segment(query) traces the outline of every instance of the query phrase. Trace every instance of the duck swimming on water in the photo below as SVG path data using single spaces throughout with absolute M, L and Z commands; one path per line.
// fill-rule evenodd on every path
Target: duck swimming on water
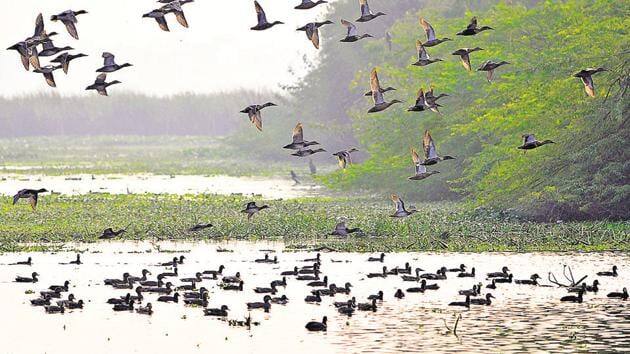
M 611 292 L 607 294 L 607 297 L 610 298 L 618 298 L 623 300 L 627 300 L 629 298 L 629 294 L 627 288 L 624 287 L 622 291 L 623 292 Z
M 254 1 L 255 8 L 257 16 L 257 25 L 250 28 L 252 30 L 254 30 L 259 31 L 268 29 L 276 25 L 280 24 L 284 24 L 284 23 L 280 21 L 268 22 L 266 15 L 263 9 L 260 4 L 256 1 Z
M 475 299 L 471 299 L 470 302 L 471 304 L 480 305 L 484 305 L 488 306 L 492 304 L 491 298 L 496 298 L 490 293 L 486 293 L 485 298 Z
M 38 278 L 39 274 L 37 272 L 33 272 L 30 278 L 28 277 L 16 276 L 15 281 L 15 282 L 24 283 L 34 283 L 38 282 Z
M 606 276 L 617 277 L 618 275 L 617 269 L 618 271 L 618 269 L 616 265 L 613 265 L 612 270 L 613 271 L 603 271 L 597 272 L 597 275 L 602 276 Z
M 503 266 L 501 272 L 495 272 L 487 273 L 487 277 L 490 278 L 497 278 L 502 277 L 500 278 L 505 278 L 509 276 L 509 269 L 507 266 Z
M 530 276 L 530 279 L 516 280 L 515 281 L 516 284 L 533 285 L 538 285 L 538 283 L 537 279 L 541 279 L 539 275 L 535 273 Z
M 32 257 L 29 256 L 27 260 L 25 261 L 20 261 L 13 263 L 7 264 L 10 265 L 26 265 L 31 266 L 32 264 Z
M 466 295 L 465 301 L 461 302 L 451 302 L 447 305 L 452 306 L 457 306 L 469 308 L 471 303 L 471 300 L 469 295 Z
M 204 315 L 207 316 L 227 317 L 229 308 L 227 305 L 222 305 L 221 308 L 210 308 L 204 309 Z
M 153 314 L 152 305 L 151 303 L 147 303 L 144 307 L 141 306 L 135 310 L 139 314 L 151 315 Z
M 321 322 L 312 321 L 307 323 L 305 326 L 306 329 L 310 331 L 326 331 L 327 329 L 327 316 L 324 316 Z

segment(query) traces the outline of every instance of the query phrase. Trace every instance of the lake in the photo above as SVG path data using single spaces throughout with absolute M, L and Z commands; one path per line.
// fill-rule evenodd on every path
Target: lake
M 321 271 L 340 287 L 348 281 L 353 285 L 351 295 L 363 303 L 368 295 L 382 290 L 385 295 L 376 313 L 357 311 L 351 318 L 338 314 L 331 302 L 345 300 L 350 296 L 338 294 L 333 298 L 325 297 L 320 305 L 307 304 L 303 300 L 310 290 L 306 283 L 289 277 L 286 289 L 280 286 L 278 296 L 284 294 L 290 299 L 287 305 L 273 305 L 269 313 L 258 310 L 251 311 L 252 319 L 261 324 L 250 329 L 230 326 L 225 321 L 205 316 L 200 308 L 191 308 L 181 304 L 155 302 L 155 295 L 145 294 L 145 302 L 152 302 L 155 313 L 151 316 L 128 312 L 113 312 L 106 302 L 107 298 L 124 296 L 129 290 L 117 290 L 102 284 L 104 278 L 120 278 L 125 271 L 137 276 L 144 267 L 150 270 L 154 277 L 168 268 L 154 265 L 171 260 L 173 256 L 185 255 L 186 259 L 179 269 L 179 277 L 192 277 L 197 272 L 225 265 L 224 274 L 242 273 L 244 292 L 231 292 L 220 289 L 216 280 L 206 280 L 200 284 L 210 290 L 210 307 L 230 306 L 229 319 L 242 320 L 248 313 L 245 302 L 262 300 L 263 295 L 254 293 L 252 289 L 280 278 L 279 272 L 310 264 L 299 261 L 314 256 L 314 252 L 292 252 L 284 249 L 283 243 L 252 242 L 198 243 L 103 242 L 91 244 L 70 244 L 65 247 L 73 251 L 54 253 L 13 253 L 0 255 L 0 312 L 6 320 L 0 322 L 3 353 L 152 353 L 367 353 L 427 352 L 436 353 L 459 352 L 630 352 L 630 302 L 606 298 L 606 294 L 630 285 L 630 255 L 623 253 L 394 253 L 386 255 L 384 263 L 366 261 L 369 255 L 361 253 L 323 253 Z M 547 273 L 552 270 L 561 281 L 563 264 L 571 265 L 576 278 L 586 275 L 588 285 L 596 278 L 601 282 L 599 294 L 586 294 L 583 304 L 560 303 L 567 290 L 556 287 L 543 287 L 500 283 L 492 292 L 496 298 L 491 306 L 471 306 L 469 310 L 450 307 L 449 302 L 464 299 L 456 293 L 480 282 L 487 284 L 484 273 L 498 271 L 506 264 L 514 274 L 515 279 L 527 279 L 531 273 L 541 274 L 541 284 L 549 284 Z M 423 293 L 408 293 L 401 301 L 393 297 L 395 290 L 419 285 L 391 275 L 384 279 L 366 277 L 366 273 L 380 271 L 383 265 L 402 267 L 406 261 L 431 273 L 443 265 L 453 269 L 463 263 L 477 270 L 477 278 L 457 278 L 454 273 L 447 273 L 450 279 L 430 282 L 439 284 L 440 289 Z M 43 308 L 31 306 L 29 301 L 36 294 L 24 294 L 28 290 L 38 291 L 71 280 L 70 292 L 86 302 L 84 310 L 68 310 L 64 315 L 45 314 Z M 308 321 L 320 319 L 328 315 L 328 332 L 309 332 L 303 327 Z M 13 283 L 15 275 L 30 276 L 32 270 L 41 273 L 40 282 L 33 284 Z M 617 278 L 597 277 L 594 272 L 609 269 L 615 264 L 620 268 Z M 252 261 L 268 253 L 279 258 L 279 264 L 260 264 Z M 83 266 L 59 265 L 75 258 L 74 249 L 82 250 Z M 456 315 L 461 313 L 457 336 L 447 333 L 445 323 L 452 328 Z M 10 266 L 5 264 L 28 258 L 33 257 L 33 266 Z M 217 252 L 221 248 L 234 252 Z

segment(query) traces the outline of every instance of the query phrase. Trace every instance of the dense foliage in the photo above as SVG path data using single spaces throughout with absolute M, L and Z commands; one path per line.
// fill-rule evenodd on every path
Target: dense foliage
M 429 8 L 407 15 L 391 27 L 396 49 L 390 54 L 381 43 L 367 43 L 366 47 L 371 54 L 356 76 L 354 92 L 358 95 L 369 86 L 369 71 L 376 65 L 383 86 L 394 86 L 398 90 L 386 95 L 388 99 L 397 98 L 412 103 L 419 87 L 434 86 L 436 91 L 451 95 L 442 101 L 442 114 L 405 112 L 406 106 L 399 105 L 379 114 L 367 114 L 368 100 L 358 101 L 350 111 L 356 136 L 370 155 L 369 161 L 330 176 L 327 182 L 337 185 L 352 185 L 398 191 L 417 199 L 439 199 L 466 196 L 478 204 L 512 208 L 533 216 L 547 219 L 566 218 L 628 218 L 630 214 L 630 160 L 628 116 L 629 39 L 627 31 L 630 24 L 628 2 L 571 0 L 562 2 L 547 1 L 528 8 L 522 5 L 499 4 L 485 11 L 469 12 L 458 17 L 446 17 L 442 11 Z M 408 181 L 405 177 L 412 174 L 410 147 L 420 148 L 424 129 L 430 129 L 441 153 L 456 155 L 458 160 L 440 163 L 436 168 L 441 173 L 421 182 Z M 445 61 L 423 67 L 413 67 L 416 39 L 426 40 L 418 21 L 419 16 L 427 17 L 440 37 L 451 37 L 452 41 L 428 49 L 431 56 Z M 571 75 L 584 68 L 600 66 L 610 70 L 595 76 L 596 98 L 587 97 L 579 80 Z M 538 139 L 551 139 L 557 142 L 526 153 L 515 148 L 521 144 L 521 134 L 534 133 Z M 474 71 L 484 60 L 506 60 L 512 63 L 497 70 L 494 83 L 487 83 L 484 73 Z M 487 24 L 496 29 L 471 37 L 455 36 L 474 14 L 482 25 Z M 453 51 L 459 48 L 478 46 L 485 49 L 471 54 L 473 72 L 466 72 Z

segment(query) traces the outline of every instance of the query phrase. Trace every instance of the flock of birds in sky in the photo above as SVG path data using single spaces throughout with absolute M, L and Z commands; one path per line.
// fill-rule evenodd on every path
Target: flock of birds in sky
M 155 280 L 149 280 L 146 276 L 153 273 L 147 269 L 142 269 L 141 276 L 133 276 L 126 272 L 119 278 L 104 279 L 102 283 L 115 289 L 133 291 L 135 296 L 128 292 L 125 296 L 117 295 L 107 300 L 114 311 L 135 311 L 139 314 L 152 315 L 154 310 L 148 296 L 154 295 L 153 301 L 168 303 L 181 303 L 200 307 L 205 315 L 227 319 L 230 309 L 226 304 L 210 308 L 209 288 L 215 288 L 224 293 L 249 291 L 264 298 L 260 301 L 247 302 L 243 305 L 250 311 L 259 310 L 270 312 L 273 305 L 287 305 L 290 300 L 280 289 L 305 283 L 307 293 L 302 301 L 311 304 L 321 304 L 325 302 L 333 306 L 339 314 L 350 317 L 357 311 L 376 312 L 383 302 L 389 300 L 382 290 L 376 291 L 362 303 L 352 296 L 352 284 L 348 281 L 341 287 L 330 281 L 328 276 L 323 274 L 322 254 L 318 253 L 314 257 L 300 260 L 290 269 L 279 273 L 278 279 L 270 282 L 269 286 L 259 286 L 249 290 L 244 287 L 246 277 L 237 271 L 234 275 L 225 275 L 225 265 L 219 265 L 217 269 L 196 271 L 194 276 L 179 279 L 178 285 L 173 284 L 180 275 L 178 271 L 184 264 L 185 256 L 174 257 L 172 261 L 156 264 L 151 267 L 170 267 L 159 272 Z M 439 283 L 448 279 L 473 279 L 479 276 L 473 266 L 469 272 L 465 263 L 455 268 L 440 267 L 435 273 L 427 272 L 418 267 L 414 269 L 407 261 L 404 266 L 389 268 L 383 265 L 382 272 L 365 273 L 360 280 L 396 277 L 401 284 L 414 284 L 403 290 L 399 287 L 392 297 L 400 300 L 412 294 L 422 294 L 440 289 Z M 449 306 L 468 309 L 476 305 L 490 306 L 494 297 L 491 291 L 513 283 L 521 286 L 548 287 L 553 285 L 539 283 L 540 276 L 535 273 L 527 279 L 515 279 L 509 268 L 505 265 L 500 271 L 487 273 L 485 277 L 487 281 L 486 292 L 482 294 L 483 284 L 480 282 L 467 289 L 458 290 L 457 295 L 465 297 L 463 301 L 450 301 Z M 63 285 L 52 285 L 40 292 L 38 297 L 30 300 L 31 305 L 44 307 L 46 313 L 63 313 L 68 309 L 83 309 L 85 302 L 77 299 L 70 291 L 71 280 L 66 280 Z M 599 292 L 600 281 L 595 279 L 590 286 L 584 282 L 587 276 L 575 281 L 571 272 L 571 283 L 567 285 L 554 281 L 550 275 L 551 283 L 565 288 L 570 294 L 560 298 L 561 302 L 583 303 L 585 294 Z M 320 321 L 310 321 L 304 326 L 310 331 L 327 331 L 327 315 Z M 227 320 L 230 325 L 249 327 L 258 324 L 248 315 L 243 321 L 234 319 Z M 263 257 L 252 261 L 258 264 L 279 265 L 278 255 L 271 258 L 266 252 Z M 15 283 L 37 283 L 40 275 L 34 271 L 30 277 L 16 276 Z M 627 289 L 606 294 L 608 298 L 625 300 L 629 297 Z M 618 277 L 618 267 L 613 265 L 612 270 L 597 272 L 599 277 Z M 386 254 L 382 253 L 376 257 L 368 257 L 366 264 L 381 264 L 385 262 Z M 15 262 L 10 265 L 33 266 L 33 261 L 30 256 L 26 261 Z M 76 259 L 62 264 L 80 266 L 83 262 L 78 253 Z M 334 302 L 336 295 L 346 295 L 346 299 Z
M 46 33 L 43 18 L 40 13 L 36 20 L 34 35 L 7 48 L 18 51 L 26 71 L 32 66 L 35 73 L 42 73 L 49 86 L 56 87 L 53 72 L 60 68 L 67 74 L 72 60 L 86 56 L 84 53 L 72 54 L 67 53 L 74 48 L 68 46 L 56 47 L 51 39 L 57 32 Z M 423 143 L 424 159 L 421 159 L 415 149 L 411 149 L 412 160 L 415 167 L 415 174 L 408 179 L 415 180 L 422 180 L 440 171 L 427 171 L 426 166 L 434 165 L 443 160 L 455 159 L 451 156 L 439 156 L 429 130 L 424 133 Z M 157 0 L 164 5 L 143 15 L 142 18 L 154 18 L 162 31 L 169 31 L 167 15 L 172 13 L 182 27 L 189 27 L 182 6 L 195 0 Z M 427 49 L 452 40 L 448 38 L 438 38 L 434 29 L 428 21 L 421 17 L 420 23 L 426 35 L 426 41 L 416 40 L 417 59 L 413 66 L 427 66 L 443 60 L 439 58 L 430 58 Z M 108 96 L 107 87 L 121 82 L 117 80 L 106 82 L 107 74 L 133 65 L 129 63 L 117 64 L 113 53 L 103 52 L 104 65 L 96 70 L 99 74 L 92 85 L 87 86 L 85 90 L 95 90 L 101 95 Z M 370 90 L 364 95 L 371 96 L 374 104 L 368 109 L 368 113 L 382 112 L 400 101 L 396 99 L 385 101 L 384 93 L 395 90 L 393 87 L 381 88 L 376 68 L 370 74 Z M 302 124 L 298 123 L 293 131 L 293 141 L 283 148 L 294 150 L 293 156 L 304 157 L 327 151 L 323 148 L 308 148 L 312 145 L 319 145 L 316 141 L 304 141 Z M 420 112 L 429 110 L 440 114 L 438 99 L 449 96 L 445 92 L 435 96 L 432 86 L 427 92 L 421 87 L 418 92 L 414 105 L 407 109 L 411 112 Z M 88 13 L 84 10 L 67 10 L 51 17 L 51 21 L 59 21 L 64 24 L 70 36 L 78 40 L 77 16 Z M 263 123 L 261 112 L 264 108 L 277 105 L 271 102 L 263 104 L 253 104 L 240 111 L 247 114 L 251 122 L 258 130 L 262 131 Z M 315 48 L 320 49 L 319 28 L 334 22 L 328 20 L 321 22 L 311 22 L 297 29 L 304 32 Z M 574 75 L 583 82 L 586 93 L 591 97 L 595 96 L 594 85 L 592 75 L 607 70 L 601 67 L 584 69 Z M 280 21 L 269 21 L 263 8 L 258 1 L 253 1 L 258 22 L 250 30 L 263 31 L 284 23 Z M 357 26 L 342 18 L 340 23 L 347 28 L 347 35 L 340 42 L 353 42 L 374 36 L 367 34 L 359 34 Z M 372 12 L 366 0 L 359 0 L 360 16 L 355 22 L 368 22 L 386 14 L 382 12 Z M 460 36 L 474 36 L 486 31 L 493 30 L 489 25 L 479 26 L 477 18 L 473 17 L 467 27 L 456 34 Z M 496 69 L 510 63 L 506 61 L 485 60 L 477 70 L 486 72 L 488 82 L 492 81 Z M 460 57 L 463 66 L 468 72 L 472 70 L 470 54 L 484 49 L 479 47 L 457 49 L 452 54 Z M 533 134 L 525 134 L 520 149 L 529 150 L 554 142 L 550 140 L 538 141 Z M 353 148 L 334 153 L 338 160 L 339 165 L 343 170 L 352 162 L 351 153 L 358 150 Z M 315 1 L 303 0 L 294 9 L 299 10 L 307 10 L 328 2 L 323 0 Z M 40 65 L 40 58 L 56 55 L 49 65 Z M 391 35 L 387 32 L 385 37 L 391 50 Z
M 45 31 L 43 17 L 39 13 L 33 35 L 7 48 L 19 52 L 24 68 L 42 74 L 49 86 L 56 87 L 53 72 L 61 68 L 67 75 L 70 62 L 86 54 L 69 54 L 70 46 L 56 47 L 51 38 L 58 33 Z M 281 273 L 282 279 L 272 282 L 269 287 L 256 287 L 253 292 L 265 295 L 262 302 L 247 303 L 247 308 L 270 310 L 272 304 L 287 304 L 287 296 L 275 297 L 279 287 L 287 286 L 287 277 L 293 276 L 298 280 L 309 281 L 308 286 L 315 288 L 304 300 L 311 303 L 320 303 L 323 296 L 334 296 L 338 294 L 351 294 L 351 283 L 341 288 L 329 283 L 326 276 L 320 279 L 321 261 L 319 253 L 316 258 L 303 260 L 312 264 Z M 183 262 L 183 257 L 160 265 L 173 267 L 173 271 L 160 273 L 155 281 L 147 280 L 148 270 L 143 270 L 141 277 L 134 277 L 125 272 L 122 279 L 106 279 L 104 283 L 118 289 L 132 289 L 137 282 L 136 294 L 113 298 L 108 301 L 115 311 L 134 311 L 134 304 L 144 301 L 144 293 L 157 293 L 159 302 L 179 302 L 180 294 L 173 290 L 171 281 L 164 283 L 164 279 L 178 276 L 177 266 Z M 195 277 L 182 279 L 175 291 L 183 291 L 183 303 L 203 306 L 205 315 L 225 317 L 228 313 L 228 307 L 208 308 L 208 291 L 203 287 L 197 289 L 196 284 L 221 278 L 220 288 L 226 291 L 243 291 L 244 282 L 239 273 L 233 276 L 222 276 L 224 267 L 220 266 L 217 270 L 197 272 Z M 419 267 L 412 276 L 410 267 L 407 263 L 404 268 L 383 269 L 382 273 L 369 273 L 367 278 L 375 278 L 401 275 L 401 281 L 419 282 L 420 286 L 407 289 L 407 293 L 423 292 L 440 288 L 437 284 L 428 284 L 426 280 L 445 280 L 447 272 L 457 272 L 458 277 L 475 277 L 475 269 L 468 273 L 464 265 L 455 269 L 442 268 L 435 273 L 422 273 Z M 423 136 L 423 158 L 412 147 L 411 154 L 415 170 L 409 180 L 422 180 L 440 171 L 427 171 L 427 167 L 456 157 L 439 153 L 428 129 Z M 67 300 L 59 300 L 56 305 L 51 304 L 52 298 L 60 298 L 62 293 L 68 291 L 68 281 L 63 285 L 54 285 L 40 293 L 41 297 L 31 301 L 33 305 L 45 306 L 47 312 L 63 312 L 65 308 L 82 308 L 84 303 L 70 295 Z M 182 6 L 194 0 L 158 0 L 165 5 L 141 16 L 154 19 L 163 31 L 169 31 L 167 15 L 173 14 L 180 25 L 187 28 L 188 24 Z M 429 57 L 427 49 L 452 40 L 448 38 L 437 38 L 434 28 L 422 17 L 420 23 L 426 33 L 426 42 L 416 42 L 418 59 L 413 66 L 427 66 L 443 60 Z M 113 54 L 105 51 L 102 55 L 104 62 L 94 83 L 86 88 L 107 96 L 107 88 L 120 81 L 106 82 L 106 75 L 133 65 L 128 63 L 117 64 Z M 381 88 L 376 68 L 372 69 L 370 77 L 370 89 L 364 96 L 371 96 L 373 104 L 368 113 L 382 112 L 400 100 L 385 101 L 384 94 L 396 88 Z M 305 157 L 327 150 L 313 147 L 319 142 L 305 140 L 302 123 L 298 123 L 293 130 L 292 142 L 282 147 L 293 151 L 292 156 Z M 377 301 L 383 301 L 383 291 L 369 297 L 367 303 L 359 303 L 353 298 L 333 304 L 341 314 L 350 315 L 355 311 L 377 311 Z M 421 87 L 413 105 L 407 109 L 412 112 L 432 111 L 439 113 L 439 99 L 448 95 L 443 93 L 436 96 L 432 88 L 426 91 Z M 490 305 L 493 295 L 489 293 L 480 299 L 481 285 L 458 292 L 466 298 L 461 302 L 451 302 L 452 306 Z M 68 10 L 51 17 L 51 21 L 61 21 L 71 37 L 78 39 L 77 16 L 88 12 Z M 268 101 L 264 104 L 252 104 L 242 110 L 258 130 L 263 131 L 262 109 L 277 105 Z M 322 22 L 311 22 L 297 29 L 304 32 L 315 48 L 320 46 L 319 28 L 334 22 L 326 20 Z M 250 30 L 262 31 L 284 23 L 280 21 L 269 21 L 261 5 L 254 0 L 257 22 Z M 582 80 L 586 92 L 591 98 L 595 96 L 592 76 L 605 68 L 588 68 L 574 75 Z M 373 35 L 359 33 L 357 26 L 343 18 L 340 23 L 347 28 L 347 35 L 340 42 L 355 42 Z M 561 301 L 580 302 L 586 292 L 597 292 L 597 282 L 591 286 L 575 286 L 568 289 L 578 294 L 563 297 Z M 48 190 L 22 189 L 14 197 L 14 205 L 21 199 L 27 199 L 35 210 L 39 194 Z M 355 22 L 368 22 L 386 14 L 371 11 L 366 0 L 359 0 L 360 16 Z M 497 283 L 512 283 L 512 275 L 505 266 L 501 272 L 486 274 L 492 281 L 486 288 L 495 289 Z M 391 195 L 396 210 L 390 217 L 402 218 L 414 214 L 416 209 L 407 210 L 403 201 L 398 195 Z M 452 53 L 460 58 L 465 69 L 471 72 L 470 54 L 484 49 L 476 47 L 458 49 Z M 488 26 L 478 26 L 477 19 L 473 17 L 468 26 L 456 35 L 471 36 L 494 29 Z M 554 142 L 550 140 L 538 141 L 533 134 L 526 134 L 519 149 L 530 150 Z M 509 62 L 486 60 L 477 70 L 486 72 L 488 82 L 492 81 L 495 70 Z M 359 150 L 351 148 L 332 154 L 337 157 L 342 169 L 352 162 L 351 154 Z M 362 231 L 357 228 L 348 228 L 344 222 L 339 222 L 330 235 L 343 236 Z M 248 219 L 268 206 L 249 202 L 243 211 Z M 327 330 L 327 317 L 321 322 L 309 322 L 305 328 L 314 331 Z M 327 2 L 303 0 L 294 9 L 306 10 Z M 516 280 L 517 284 L 538 285 L 538 275 L 534 274 L 530 279 Z M 104 231 L 101 238 L 114 238 L 125 230 L 115 231 L 110 228 Z M 31 277 L 17 277 L 15 281 L 31 283 L 39 281 L 35 271 Z M 151 303 L 135 308 L 138 313 L 152 314 Z M 610 293 L 607 297 L 627 299 L 629 294 L 624 287 L 623 292 Z M 279 260 L 266 256 L 254 262 L 276 264 Z M 40 65 L 40 58 L 56 55 L 49 65 Z M 610 272 L 599 272 L 599 276 L 617 276 L 617 266 Z M 191 231 L 197 231 L 213 225 L 194 225 Z M 401 298 L 406 294 L 399 288 L 394 297 Z M 368 261 L 383 262 L 385 254 Z M 80 265 L 81 261 L 78 255 L 71 264 Z M 18 264 L 31 265 L 31 258 Z M 388 32 L 386 38 L 391 46 L 391 36 Z M 252 325 L 247 321 L 234 324 Z

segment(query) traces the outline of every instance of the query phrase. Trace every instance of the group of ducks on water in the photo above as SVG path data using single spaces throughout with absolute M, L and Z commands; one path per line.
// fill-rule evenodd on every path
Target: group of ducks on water
M 155 280 L 149 280 L 146 276 L 152 274 L 149 270 L 143 269 L 140 276 L 133 276 L 126 272 L 119 278 L 104 279 L 102 283 L 115 289 L 124 290 L 134 289 L 135 295 L 130 294 L 108 298 L 107 303 L 113 306 L 112 311 L 134 311 L 140 314 L 152 315 L 154 311 L 151 302 L 146 301 L 145 295 L 156 294 L 155 302 L 176 303 L 182 302 L 186 305 L 201 307 L 205 315 L 226 318 L 230 310 L 228 306 L 210 307 L 208 286 L 197 286 L 211 280 L 217 282 L 216 287 L 224 291 L 245 291 L 245 281 L 240 272 L 230 275 L 223 274 L 227 267 L 220 265 L 217 269 L 197 271 L 193 277 L 179 278 L 180 285 L 176 286 L 168 280 L 179 277 L 178 268 L 184 264 L 185 255 L 153 266 L 170 268 L 158 274 Z M 355 296 L 350 297 L 353 285 L 347 281 L 342 288 L 330 281 L 328 276 L 323 274 L 321 253 L 317 253 L 315 257 L 303 259 L 297 262 L 309 265 L 296 265 L 291 269 L 279 273 L 280 279 L 274 280 L 267 286 L 253 287 L 253 293 L 263 296 L 262 301 L 247 302 L 245 305 L 248 310 L 260 309 L 269 313 L 273 304 L 286 305 L 290 299 L 285 295 L 279 295 L 280 288 L 287 288 L 290 278 L 305 283 L 309 290 L 303 301 L 310 304 L 321 304 L 324 297 L 334 297 L 339 294 L 348 296 L 347 300 L 331 302 L 337 312 L 343 315 L 352 316 L 355 311 L 365 311 L 376 312 L 381 303 L 386 299 L 382 290 L 368 296 L 365 302 L 358 302 Z M 438 290 L 440 287 L 437 282 L 449 279 L 448 273 L 456 274 L 456 278 L 477 278 L 475 267 L 467 273 L 467 266 L 463 264 L 455 268 L 442 267 L 434 273 L 420 273 L 424 270 L 416 267 L 413 273 L 411 265 L 408 261 L 404 266 L 391 268 L 383 265 L 382 272 L 364 274 L 367 279 L 386 278 L 390 276 L 400 277 L 401 282 L 419 283 L 419 286 L 409 287 L 404 291 L 398 288 L 392 297 L 403 299 L 407 294 Z M 40 292 L 40 297 L 30 300 L 32 306 L 44 306 L 46 313 L 64 313 L 66 309 L 83 309 L 84 300 L 76 300 L 69 287 L 72 281 L 68 280 L 62 285 L 52 285 L 46 290 Z M 509 268 L 505 266 L 498 272 L 487 273 L 485 278 L 491 282 L 484 287 L 495 291 L 499 284 L 506 284 L 510 283 L 533 286 L 552 286 L 539 284 L 540 275 L 532 274 L 528 279 L 514 280 Z M 488 292 L 482 295 L 482 282 L 469 289 L 458 290 L 458 295 L 465 296 L 465 300 L 449 302 L 449 306 L 469 308 L 473 305 L 491 306 L 494 295 Z M 596 278 L 591 285 L 578 283 L 566 288 L 568 292 L 577 294 L 560 297 L 561 302 L 583 303 L 583 294 L 589 292 L 598 293 L 600 283 Z M 310 331 L 327 331 L 327 316 L 324 316 L 321 322 L 315 321 L 308 322 L 305 327 Z M 264 257 L 252 261 L 258 264 L 278 265 L 279 261 L 277 255 L 272 258 L 266 252 Z M 14 282 L 23 283 L 37 283 L 39 274 L 33 271 L 31 277 L 17 276 Z M 606 297 L 625 300 L 629 297 L 627 287 L 620 292 L 610 292 Z M 596 274 L 602 277 L 618 277 L 618 266 L 613 266 L 611 271 L 601 271 Z M 231 325 L 252 327 L 251 314 L 244 321 L 230 320 Z M 386 255 L 382 252 L 378 257 L 368 257 L 367 263 L 384 263 Z M 21 261 L 9 265 L 33 266 L 33 262 L 30 256 L 27 261 Z M 59 264 L 82 265 L 79 254 L 75 261 Z M 64 293 L 68 293 L 66 300 L 61 299 Z M 55 305 L 51 304 L 52 299 L 58 299 Z

